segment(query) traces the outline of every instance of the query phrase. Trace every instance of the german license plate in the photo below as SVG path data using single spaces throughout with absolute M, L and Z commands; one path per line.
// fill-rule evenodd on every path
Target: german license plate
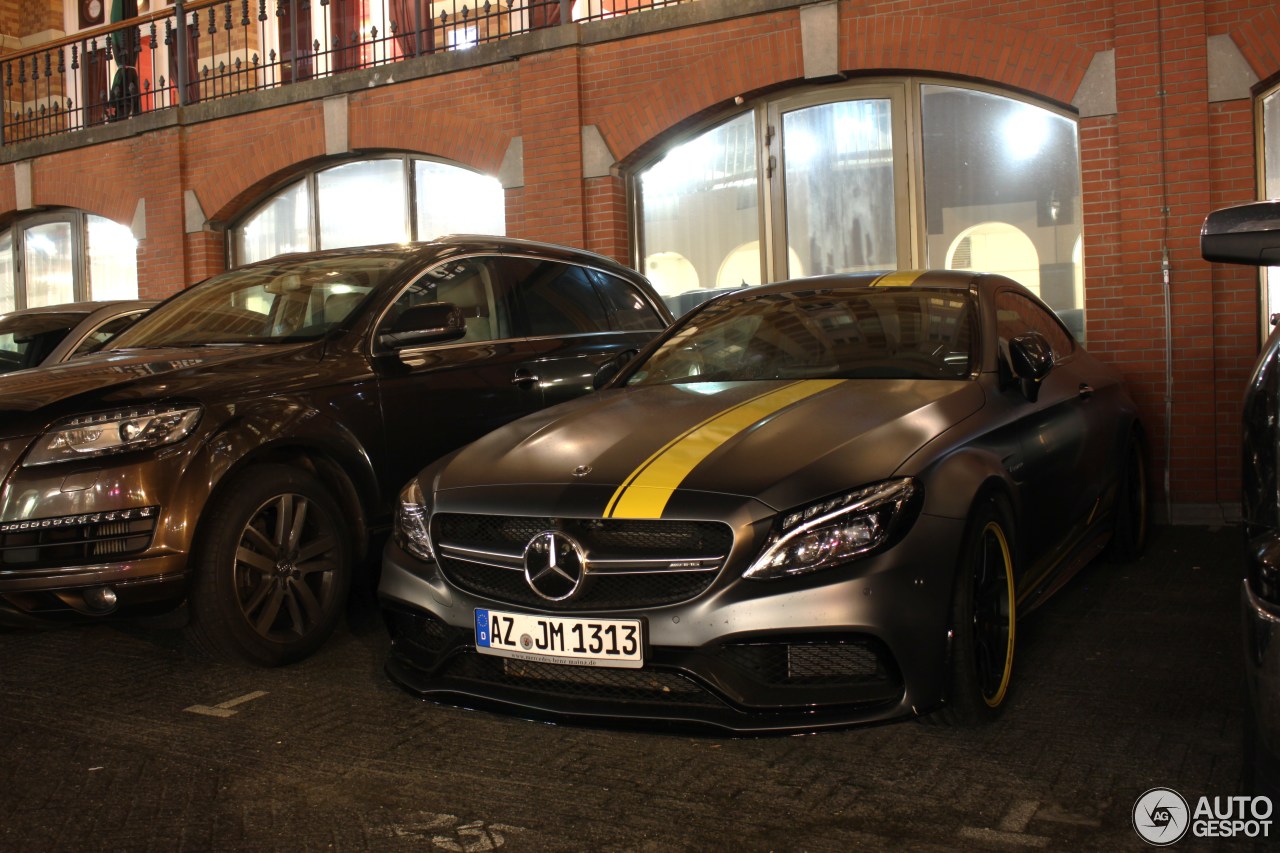
M 643 664 L 642 627 L 640 620 L 563 617 L 476 609 L 475 614 L 475 638 L 477 651 L 481 653 L 557 664 L 630 668 L 640 668 Z

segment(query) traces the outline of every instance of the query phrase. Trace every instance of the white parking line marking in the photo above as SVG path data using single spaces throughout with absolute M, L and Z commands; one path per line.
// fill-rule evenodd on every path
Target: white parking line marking
M 1019 801 L 1010 811 L 1000 823 L 999 829 L 1006 832 L 1020 833 L 1025 831 L 1031 820 L 1038 811 L 1039 805 L 1038 801 Z
M 255 691 L 214 706 L 194 705 L 184 709 L 187 712 L 222 718 L 227 718 L 235 715 L 238 712 L 232 709 L 239 705 L 268 695 L 266 691 Z
M 998 829 L 970 827 L 961 827 L 958 834 L 963 838 L 991 843 L 1004 844 L 1022 847 L 1043 848 L 1049 844 L 1050 839 L 1043 836 L 1025 834 L 1025 830 L 1041 806 L 1038 801 L 1018 801 L 1001 821 Z

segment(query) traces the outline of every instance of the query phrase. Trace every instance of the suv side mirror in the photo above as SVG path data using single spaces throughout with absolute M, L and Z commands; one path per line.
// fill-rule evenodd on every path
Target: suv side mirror
M 1206 261 L 1247 264 L 1257 266 L 1280 266 L 1280 201 L 1264 201 L 1230 207 L 1214 211 L 1207 216 L 1202 226 L 1201 237 L 1202 256 Z
M 1016 337 L 1009 341 L 1008 349 L 1011 369 L 1015 377 L 1020 381 L 1022 393 L 1031 402 L 1037 402 L 1040 384 L 1053 367 L 1054 357 L 1051 345 L 1047 338 L 1039 332 L 1032 331 Z
M 638 355 L 638 349 L 629 349 L 619 353 L 607 361 L 598 368 L 593 377 L 593 389 L 598 390 L 602 388 L 618 376 L 622 369 Z
M 394 349 L 423 344 L 446 342 L 459 339 L 466 334 L 465 318 L 459 306 L 446 302 L 421 304 L 404 310 L 391 325 L 390 329 L 379 334 L 378 341 L 381 346 Z

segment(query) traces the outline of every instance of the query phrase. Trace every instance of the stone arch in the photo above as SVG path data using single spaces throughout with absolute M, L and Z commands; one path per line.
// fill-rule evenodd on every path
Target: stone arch
M 1266 80 L 1275 76 L 1280 70 L 1280 11 L 1274 8 L 1268 8 L 1248 20 L 1231 26 L 1230 35 L 1259 79 Z
M 1023 91 L 1064 104 L 1070 103 L 1086 73 L 1093 55 L 1091 51 L 1040 33 L 981 22 L 927 15 L 845 15 L 840 26 L 840 64 L 845 72 L 934 73 L 983 80 Z M 703 56 L 693 64 L 679 65 L 641 91 L 632 103 L 618 105 L 600 118 L 599 127 L 610 149 L 623 162 L 671 128 L 697 114 L 731 102 L 737 95 L 804 80 L 796 27 L 715 49 L 710 45 Z

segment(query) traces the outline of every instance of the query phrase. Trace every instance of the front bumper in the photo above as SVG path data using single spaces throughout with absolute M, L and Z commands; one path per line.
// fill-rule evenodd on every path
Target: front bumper
M 147 614 L 173 608 L 184 600 L 187 559 L 200 510 L 207 495 L 207 471 L 202 458 L 187 446 L 24 468 L 20 462 L 31 439 L 11 439 L 0 447 L 0 582 L 0 623 L 21 624 L 113 615 Z M 181 484 L 188 474 L 198 488 L 184 489 Z
M 393 645 L 386 669 L 393 679 L 417 695 L 473 705 L 495 706 L 538 717 L 584 721 L 626 720 L 738 732 L 806 731 L 926 713 L 943 703 L 952 577 L 963 521 L 921 515 L 909 536 L 886 552 L 840 567 L 779 581 L 719 580 L 704 594 L 682 603 L 635 610 L 597 611 L 594 616 L 643 619 L 645 626 L 645 665 L 639 669 L 569 666 L 508 659 L 477 653 L 474 641 L 474 610 L 489 608 L 533 613 L 534 609 L 467 593 L 449 583 L 435 564 L 418 561 L 390 541 L 385 550 L 380 593 Z M 574 610 L 575 617 L 594 615 Z

